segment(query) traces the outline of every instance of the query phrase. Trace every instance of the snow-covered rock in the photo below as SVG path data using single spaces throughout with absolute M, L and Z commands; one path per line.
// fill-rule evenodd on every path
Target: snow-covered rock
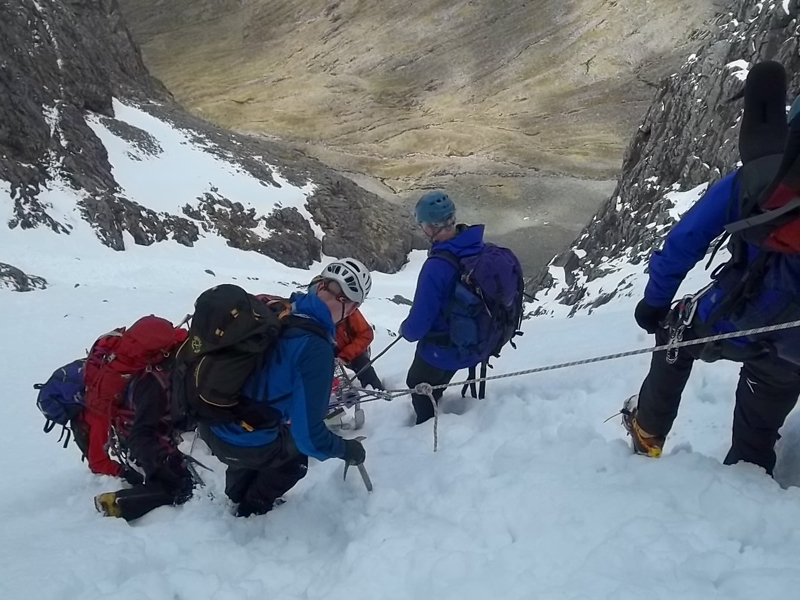
M 190 246 L 203 236 L 219 235 L 234 247 L 254 250 L 293 266 L 307 267 L 325 255 L 354 255 L 372 267 L 391 272 L 400 268 L 410 250 L 424 246 L 409 211 L 387 203 L 295 149 L 279 142 L 235 134 L 215 127 L 183 111 L 161 85 L 149 75 L 114 1 L 23 0 L 0 3 L 0 179 L 9 191 L 0 200 L 13 206 L 12 216 L 0 226 L 25 229 L 44 227 L 68 236 L 72 228 L 46 199 L 56 190 L 71 193 L 72 216 L 89 222 L 102 243 L 116 250 L 125 250 L 124 233 L 131 234 L 133 243 L 145 245 L 168 240 Z
M 800 1 L 794 0 L 782 3 L 771 1 L 758 2 L 737 0 L 728 11 L 718 17 L 711 31 L 698 33 L 703 46 L 688 59 L 680 71 L 664 81 L 656 93 L 652 104 L 626 152 L 616 190 L 576 241 L 572 251 L 579 250 L 585 253 L 558 286 L 545 271 L 534 281 L 532 287 L 540 298 L 558 299 L 565 309 L 537 307 L 537 313 L 576 313 L 594 309 L 618 294 L 640 294 L 641 286 L 629 287 L 630 279 L 618 270 L 629 270 L 632 265 L 639 274 L 643 274 L 649 254 L 659 246 L 671 223 L 698 198 L 707 186 L 737 166 L 739 125 L 743 101 L 730 101 L 742 88 L 747 69 L 758 61 L 777 60 L 784 65 L 788 74 L 789 102 L 800 90 L 800 39 L 797 16 L 800 12 Z M 593 282 L 615 273 L 601 285 Z

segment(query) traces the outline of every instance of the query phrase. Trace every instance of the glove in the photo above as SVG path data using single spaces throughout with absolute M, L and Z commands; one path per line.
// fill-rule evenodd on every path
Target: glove
M 120 477 L 132 486 L 136 486 L 140 485 L 144 483 L 144 476 L 134 469 L 130 467 L 123 466 L 120 473 Z
M 650 334 L 654 334 L 661 326 L 661 322 L 666 318 L 670 311 L 670 306 L 658 307 L 653 307 L 644 300 L 641 300 L 637 305 L 635 310 L 634 317 L 639 326 Z
M 345 447 L 345 451 L 343 459 L 347 464 L 355 466 L 362 464 L 365 460 L 366 456 L 366 451 L 360 441 L 352 439 L 344 439 Z

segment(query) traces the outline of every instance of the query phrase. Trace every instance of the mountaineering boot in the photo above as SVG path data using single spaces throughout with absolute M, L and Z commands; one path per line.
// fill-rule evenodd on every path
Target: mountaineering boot
M 121 509 L 116 500 L 116 493 L 112 492 L 108 492 L 97 495 L 94 498 L 95 509 L 106 517 L 121 517 Z
M 632 439 L 632 446 L 635 453 L 652 458 L 660 458 L 663 446 L 666 438 L 653 435 L 647 432 L 638 425 L 636 418 L 638 399 L 638 394 L 628 398 L 620 412 L 622 416 L 622 424 Z

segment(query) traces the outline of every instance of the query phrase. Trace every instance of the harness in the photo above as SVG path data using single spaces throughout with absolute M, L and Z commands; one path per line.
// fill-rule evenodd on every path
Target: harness
M 684 341 L 684 334 L 687 329 L 693 328 L 699 302 L 704 295 L 714 287 L 716 282 L 712 281 L 696 293 L 687 295 L 675 302 L 667 316 L 662 323 L 662 327 L 668 330 L 668 338 L 666 360 L 668 364 L 673 364 L 677 361 L 680 343 Z

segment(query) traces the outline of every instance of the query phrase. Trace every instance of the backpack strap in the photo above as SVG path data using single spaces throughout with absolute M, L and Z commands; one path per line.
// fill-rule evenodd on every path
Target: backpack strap
M 63 447 L 65 450 L 68 446 L 71 436 L 71 431 L 66 425 L 62 427 L 61 435 L 58 440 L 59 443 L 63 440 Z M 51 428 L 50 430 L 52 430 L 52 426 Z
M 470 390 L 472 398 L 475 398 L 477 394 L 475 382 L 471 381 L 463 385 L 461 392 L 462 398 L 466 397 L 467 390 Z M 476 376 L 476 370 L 475 366 L 471 366 L 468 371 L 467 380 L 474 380 Z
M 434 250 L 429 254 L 429 258 L 441 258 L 450 264 L 454 267 L 457 273 L 460 273 L 461 269 L 461 263 L 459 258 L 452 252 L 448 250 Z
M 444 306 L 444 318 L 448 322 L 452 309 L 452 298 L 455 292 L 455 287 L 459 280 L 461 275 L 462 267 L 460 260 L 454 253 L 448 250 L 436 250 L 429 253 L 429 258 L 440 258 L 452 266 L 455 270 L 454 276 L 448 287 L 447 300 Z M 450 342 L 450 335 L 449 330 L 437 333 L 429 333 L 423 337 L 424 340 L 441 346 L 447 346 Z
M 329 332 L 320 325 L 309 318 L 293 314 L 287 314 L 281 317 L 281 322 L 285 330 L 288 329 L 300 329 L 314 334 L 328 341 L 331 341 Z
M 477 386 L 475 380 L 477 378 L 477 365 L 472 365 L 469 369 L 467 378 L 469 382 L 464 384 L 461 391 L 463 399 L 469 389 L 472 398 L 476 398 L 481 400 L 485 398 L 486 379 L 488 364 L 488 360 L 481 363 L 480 377 L 481 380 Z
M 800 208 L 800 197 L 798 197 L 779 208 L 767 211 L 761 214 L 750 217 L 728 224 L 725 228 L 728 233 L 731 234 L 753 227 L 765 224 L 777 219 L 794 210 Z
M 758 253 L 750 265 L 746 266 L 742 275 L 732 288 L 726 291 L 725 297 L 706 320 L 705 325 L 709 328 L 721 318 L 725 318 L 733 314 L 751 298 L 762 278 L 766 269 L 769 255 L 766 250 L 760 249 Z
M 485 379 L 487 374 L 488 361 L 484 361 L 481 365 L 480 377 L 481 379 L 479 386 L 478 400 L 483 400 L 485 397 L 485 393 L 486 383 Z
M 731 223 L 733 216 L 733 211 L 734 205 L 739 205 L 740 189 L 740 180 L 744 169 L 740 168 L 735 173 L 731 186 L 731 190 L 726 215 L 726 222 Z M 726 243 L 730 237 L 730 232 L 724 231 L 721 236 L 714 245 L 711 255 L 705 265 L 705 269 L 708 270 L 713 262 L 719 251 Z M 729 243 L 729 249 L 732 250 L 731 255 L 735 254 Z M 710 276 L 715 279 L 715 273 Z

